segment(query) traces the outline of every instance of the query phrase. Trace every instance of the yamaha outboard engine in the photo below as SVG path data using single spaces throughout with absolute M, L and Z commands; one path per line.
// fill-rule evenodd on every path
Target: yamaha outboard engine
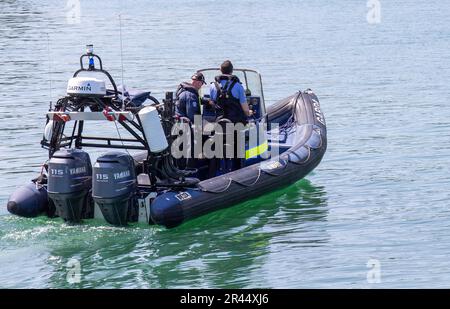
M 53 201 L 56 208 L 56 213 L 66 221 L 73 223 L 77 223 L 81 221 L 84 212 L 89 200 L 89 194 L 92 184 L 92 168 L 89 155 L 84 151 L 77 149 L 65 149 L 55 152 L 53 156 L 48 163 L 48 196 Z
M 137 184 L 135 170 L 134 161 L 132 157 L 125 153 L 113 151 L 99 157 L 93 168 L 93 196 L 94 200 L 98 205 L 106 221 L 111 224 L 118 226 L 125 226 L 127 223 L 129 210 L 132 210 L 133 202 Z

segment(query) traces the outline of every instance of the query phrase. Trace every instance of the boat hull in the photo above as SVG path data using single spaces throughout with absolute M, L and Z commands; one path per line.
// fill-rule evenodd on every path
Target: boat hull
M 310 91 L 297 93 L 272 105 L 268 109 L 268 122 L 272 128 L 274 123 L 285 129 L 284 138 L 275 140 L 269 140 L 269 150 L 275 147 L 280 151 L 278 155 L 229 173 L 199 182 L 195 187 L 174 189 L 161 193 L 151 202 L 149 223 L 163 225 L 169 228 L 177 226 L 186 221 L 214 211 L 219 210 L 292 184 L 303 178 L 319 164 L 325 153 L 327 146 L 327 138 L 326 125 L 317 97 Z M 10 213 L 25 217 L 33 217 L 43 214 L 54 216 L 54 207 L 49 207 L 49 200 L 45 186 L 38 188 L 33 182 L 16 190 L 9 199 L 7 208 Z M 141 161 L 146 158 L 146 153 L 141 153 L 134 157 L 135 161 Z
M 268 109 L 269 123 L 285 124 L 292 115 L 294 120 L 290 140 L 295 141 L 292 145 L 271 141 L 271 147 L 278 146 L 283 152 L 278 156 L 224 175 L 200 182 L 196 188 L 180 191 L 168 192 L 157 197 L 151 205 L 151 218 L 154 223 L 163 225 L 170 228 L 192 219 L 213 211 L 219 210 L 292 184 L 303 178 L 319 164 L 323 157 L 327 147 L 326 124 L 317 98 L 311 91 L 298 93 L 274 104 Z

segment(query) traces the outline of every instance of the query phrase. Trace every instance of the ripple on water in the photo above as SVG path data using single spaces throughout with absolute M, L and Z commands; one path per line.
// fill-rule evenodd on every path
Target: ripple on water
M 26 219 L 9 216 L 4 206 L 0 210 L 0 287 L 120 287 L 124 288 L 199 287 L 306 287 L 374 287 L 366 281 L 368 259 L 377 259 L 381 263 L 382 283 L 375 287 L 447 287 L 449 279 L 449 194 L 445 187 L 449 179 L 448 113 L 450 67 L 447 55 L 450 6 L 436 0 L 383 2 L 382 24 L 367 25 L 365 1 L 360 5 L 350 2 L 285 1 L 282 6 L 273 0 L 255 2 L 241 1 L 232 6 L 233 14 L 228 14 L 229 4 L 198 1 L 187 7 L 180 1 L 89 1 L 82 4 L 82 24 L 66 24 L 65 2 L 57 1 L 0 1 L 0 55 L 3 60 L 0 78 L 0 171 L 1 181 L 0 200 L 4 205 L 13 189 L 36 176 L 47 152 L 39 147 L 48 104 L 64 93 L 67 80 L 78 65 L 78 57 L 85 44 L 92 42 L 112 76 L 122 76 L 117 12 L 121 11 L 123 19 L 124 81 L 129 87 L 151 91 L 159 99 L 199 68 L 215 66 L 230 58 L 237 67 L 255 68 L 262 72 L 266 101 L 270 104 L 300 89 L 312 88 L 318 94 L 328 125 L 328 150 L 323 161 L 310 176 L 290 187 L 194 220 L 172 230 L 151 226 L 134 225 L 128 228 L 115 228 L 96 221 L 89 221 L 80 226 L 69 226 L 56 219 L 41 218 Z M 68 260 L 78 258 L 82 268 L 82 282 L 71 286 L 66 280 Z M 227 32 L 216 26 L 218 11 L 229 16 Z M 107 124 L 94 125 L 98 133 L 111 132 Z M 101 152 L 91 152 L 92 161 Z M 47 33 L 51 55 L 47 51 Z M 53 88 L 50 95 L 50 77 Z

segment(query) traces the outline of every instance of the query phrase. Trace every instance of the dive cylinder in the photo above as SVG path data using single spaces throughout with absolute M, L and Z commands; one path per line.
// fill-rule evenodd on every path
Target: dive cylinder
M 48 196 L 54 203 L 56 210 L 56 214 L 68 222 L 77 223 L 81 221 L 85 208 L 89 200 L 89 194 L 92 184 L 92 168 L 89 154 L 79 149 L 65 149 L 55 152 L 53 156 L 48 163 Z
M 125 153 L 114 151 L 105 154 L 99 157 L 93 167 L 93 189 L 92 193 L 94 201 L 99 207 L 105 220 L 112 225 L 121 226 L 126 226 L 128 219 L 128 215 L 132 208 L 137 184 L 133 157 Z
M 52 137 L 53 133 L 53 127 L 54 123 L 53 120 L 50 120 L 45 127 L 44 132 L 44 136 L 45 140 L 50 141 Z
M 150 151 L 154 153 L 159 153 L 163 151 L 168 148 L 168 144 L 163 127 L 162 126 L 158 111 L 154 106 L 147 106 L 142 109 L 138 113 L 141 124 L 142 125 L 146 141 L 147 141 Z

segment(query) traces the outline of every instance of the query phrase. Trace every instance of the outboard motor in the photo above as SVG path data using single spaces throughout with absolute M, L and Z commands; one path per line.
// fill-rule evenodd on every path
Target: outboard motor
M 133 205 L 134 196 L 137 184 L 135 170 L 134 161 L 132 157 L 125 153 L 113 151 L 99 157 L 93 168 L 93 196 L 94 200 L 98 205 L 106 221 L 111 224 L 118 226 L 125 226 L 127 223 L 129 210 L 131 210 Z
M 92 184 L 92 167 L 89 155 L 84 151 L 77 149 L 65 149 L 55 152 L 53 156 L 48 163 L 48 196 L 53 202 L 56 208 L 56 214 L 65 220 L 72 223 L 76 223 L 80 222 L 85 211 L 85 205 L 88 205 L 89 198 L 89 194 Z

